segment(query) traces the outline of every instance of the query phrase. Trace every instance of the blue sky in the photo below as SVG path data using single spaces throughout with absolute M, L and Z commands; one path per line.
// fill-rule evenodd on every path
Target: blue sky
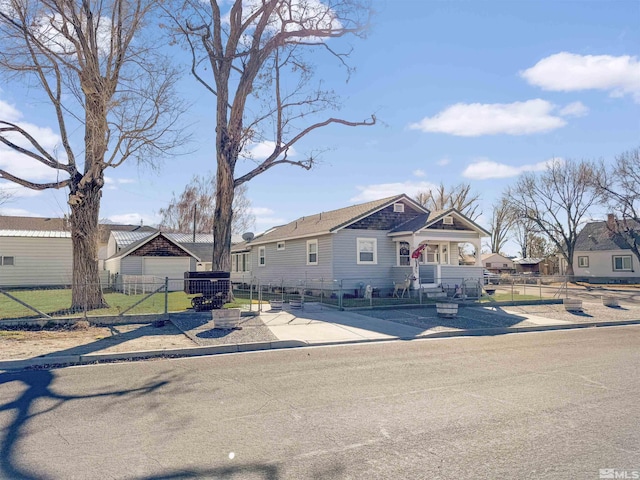
M 320 59 L 317 76 L 342 96 L 341 118 L 360 121 L 374 112 L 380 122 L 374 127 L 351 128 L 335 126 L 314 133 L 295 149 L 301 157 L 310 150 L 324 150 L 320 163 L 312 172 L 281 165 L 249 182 L 248 194 L 257 218 L 256 232 L 307 215 L 402 192 L 412 195 L 442 181 L 447 186 L 467 182 L 481 195 L 484 214 L 481 224 L 489 217 L 492 202 L 524 171 L 543 169 L 545 162 L 553 158 L 612 160 L 619 153 L 640 146 L 640 2 L 608 0 L 560 1 L 374 1 L 377 12 L 367 40 L 352 40 L 354 50 L 348 63 L 357 69 L 346 82 L 345 72 L 328 58 Z M 134 163 L 106 172 L 108 180 L 102 199 L 101 216 L 117 222 L 154 224 L 158 209 L 168 204 L 173 192 L 180 193 L 193 174 L 214 170 L 211 98 L 188 77 L 182 84 L 186 98 L 195 104 L 188 115 L 196 137 L 191 153 L 166 160 L 158 171 L 138 168 Z M 29 91 L 6 82 L 0 85 L 0 114 L 38 127 L 39 133 L 55 142 L 54 126 L 32 101 Z M 30 193 L 0 181 L 0 185 L 17 193 L 12 201 L 0 207 L 3 214 L 59 216 L 66 212 L 65 192 Z M 0 148 L 0 165 L 16 167 L 16 160 Z

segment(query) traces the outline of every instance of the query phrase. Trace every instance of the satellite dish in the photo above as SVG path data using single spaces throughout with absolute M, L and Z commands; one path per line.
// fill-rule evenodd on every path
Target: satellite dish
M 242 239 L 247 242 L 252 240 L 254 237 L 254 233 L 252 232 L 247 232 L 242 235 Z

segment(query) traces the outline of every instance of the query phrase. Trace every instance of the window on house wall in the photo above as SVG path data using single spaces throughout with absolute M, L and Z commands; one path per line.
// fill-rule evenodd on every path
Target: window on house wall
M 587 256 L 578 256 L 578 266 L 582 268 L 586 268 L 589 267 L 589 257 Z
M 307 240 L 307 265 L 318 265 L 318 242 L 315 238 L 314 240 Z
M 491 262 L 487 262 L 486 264 L 486 268 L 490 268 L 491 266 Z
M 377 239 L 373 238 L 357 238 L 357 264 L 377 264 Z
M 279 241 L 281 242 L 277 242 L 276 246 L 276 250 L 279 251 L 284 251 L 285 249 L 285 241 Z
M 266 249 L 264 246 L 260 246 L 259 248 L 258 246 L 258 265 L 261 266 L 265 266 L 266 264 Z
M 429 263 L 439 263 L 439 246 L 437 245 L 427 245 L 427 246 L 424 251 L 425 253 L 426 251 L 426 262 Z
M 250 270 L 250 253 L 247 252 L 242 254 L 242 272 L 249 272 Z
M 444 244 L 445 245 L 441 245 L 440 251 L 441 255 L 441 263 L 446 264 L 450 263 L 449 262 L 449 258 L 448 245 Z
M 14 264 L 14 257 L 12 256 L 4 256 L 0 257 L 0 265 L 5 266 L 13 266 Z
M 632 271 L 632 257 L 629 255 L 620 255 L 618 256 L 613 256 L 613 271 Z
M 398 242 L 398 266 L 410 266 L 411 262 L 411 256 L 410 258 L 411 252 L 410 247 L 408 242 Z
M 404 204 L 400 203 L 394 203 L 393 206 L 394 212 L 400 213 L 404 213 Z

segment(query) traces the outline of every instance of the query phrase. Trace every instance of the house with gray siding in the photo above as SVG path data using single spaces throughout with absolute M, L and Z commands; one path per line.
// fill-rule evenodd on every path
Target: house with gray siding
M 577 279 L 597 283 L 633 283 L 640 282 L 640 268 L 638 259 L 623 238 L 608 227 L 606 222 L 614 220 L 610 218 L 606 221 L 591 222 L 585 225 L 577 237 L 574 252 L 574 274 Z
M 390 295 L 395 283 L 409 281 L 413 288 L 458 285 L 467 280 L 479 281 L 483 274 L 479 254 L 475 265 L 459 265 L 459 244 L 469 243 L 480 253 L 481 239 L 490 233 L 454 209 L 438 212 L 430 212 L 405 194 L 303 217 L 232 246 L 232 282 L 247 284 L 259 282 L 264 285 L 306 288 L 310 290 L 344 290 L 359 295 L 366 286 L 370 286 L 382 295 Z

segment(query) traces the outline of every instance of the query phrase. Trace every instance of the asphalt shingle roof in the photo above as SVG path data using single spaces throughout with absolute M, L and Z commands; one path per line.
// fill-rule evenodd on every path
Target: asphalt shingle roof
M 249 243 L 257 244 L 302 237 L 332 232 L 374 212 L 401 199 L 405 199 L 410 201 L 416 206 L 415 202 L 403 194 L 356 205 L 303 217 L 282 226 L 276 227 L 257 237 Z
M 578 235 L 575 246 L 575 251 L 595 251 L 628 249 L 623 240 L 608 230 L 606 221 L 600 221 L 598 222 L 592 222 L 585 225 Z

